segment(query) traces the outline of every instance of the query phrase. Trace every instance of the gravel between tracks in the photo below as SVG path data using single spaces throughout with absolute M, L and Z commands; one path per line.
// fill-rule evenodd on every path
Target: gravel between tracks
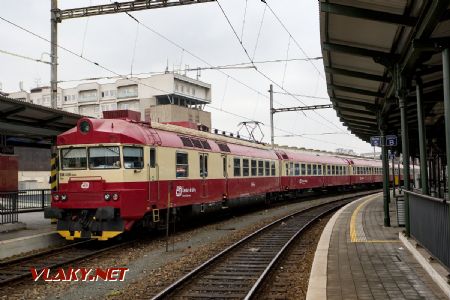
M 169 252 L 165 252 L 165 241 L 161 238 L 139 242 L 135 246 L 117 250 L 85 261 L 77 264 L 72 267 L 102 268 L 111 267 L 128 267 L 130 271 L 128 272 L 124 282 L 45 282 L 41 281 L 35 282 L 26 279 L 17 284 L 0 288 L 0 299 L 97 299 L 101 298 L 114 299 L 132 299 L 147 298 L 155 294 L 184 274 L 188 272 L 208 258 L 227 246 L 235 242 L 247 234 L 272 221 L 293 211 L 311 206 L 312 201 L 304 201 L 255 212 L 175 234 L 171 239 Z M 327 197 L 313 202 L 317 204 L 333 201 L 337 197 Z

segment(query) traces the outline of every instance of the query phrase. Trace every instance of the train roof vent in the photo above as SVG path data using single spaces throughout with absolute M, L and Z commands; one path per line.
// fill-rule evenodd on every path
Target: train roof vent
M 227 144 L 217 143 L 217 144 L 219 148 L 222 152 L 231 152 Z
M 179 136 L 181 137 L 178 138 L 180 138 L 184 146 L 189 147 L 193 147 L 193 144 L 190 138 L 186 137 Z
M 208 149 L 211 150 L 211 147 L 209 143 L 207 142 L 209 141 L 204 140 L 200 140 L 201 143 L 204 149 Z
M 192 144 L 193 142 L 194 147 L 199 148 L 203 148 L 201 143 L 200 140 L 191 138 Z

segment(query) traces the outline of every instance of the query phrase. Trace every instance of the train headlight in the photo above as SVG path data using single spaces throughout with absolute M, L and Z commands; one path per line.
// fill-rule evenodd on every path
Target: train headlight
M 81 121 L 79 127 L 80 131 L 85 134 L 89 132 L 91 128 L 91 126 L 89 122 L 87 121 Z
M 57 194 L 53 194 L 52 198 L 53 196 L 53 201 L 54 201 L 56 202 L 60 200 L 60 196 Z
M 66 194 L 62 194 L 64 195 L 61 195 L 61 201 L 66 201 L 68 198 Z
M 119 200 L 119 194 L 115 193 L 112 195 L 112 200 L 115 201 Z
M 107 193 L 104 195 L 104 200 L 107 201 L 109 201 L 111 199 L 111 195 Z

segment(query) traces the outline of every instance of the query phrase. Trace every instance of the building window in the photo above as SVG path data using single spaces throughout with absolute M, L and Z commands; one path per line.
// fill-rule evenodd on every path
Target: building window
M 177 152 L 176 155 L 176 178 L 181 178 L 188 177 L 189 175 L 188 155 L 187 153 L 181 152 Z
M 90 90 L 86 91 L 80 91 L 79 94 L 79 102 L 86 102 L 93 101 L 97 101 L 97 90 Z
M 117 98 L 124 98 L 137 97 L 138 95 L 138 86 L 136 85 L 128 85 L 130 86 L 126 86 L 118 87 L 117 96 Z

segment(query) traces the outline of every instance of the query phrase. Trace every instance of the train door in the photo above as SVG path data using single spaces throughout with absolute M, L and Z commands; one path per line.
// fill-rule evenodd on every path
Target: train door
M 156 160 L 156 148 L 150 148 L 149 153 L 148 173 L 149 195 L 149 199 L 153 201 L 157 201 L 159 198 L 159 167 Z
M 199 155 L 200 165 L 201 188 L 201 197 L 207 198 L 208 194 L 208 186 L 207 182 L 208 172 L 208 154 L 204 153 L 200 153 Z
M 228 163 L 227 156 L 228 155 L 222 154 L 221 159 L 222 159 L 223 175 L 224 181 L 225 183 L 223 187 L 224 188 L 223 193 L 224 196 L 227 196 L 228 194 L 228 168 L 227 161 Z

